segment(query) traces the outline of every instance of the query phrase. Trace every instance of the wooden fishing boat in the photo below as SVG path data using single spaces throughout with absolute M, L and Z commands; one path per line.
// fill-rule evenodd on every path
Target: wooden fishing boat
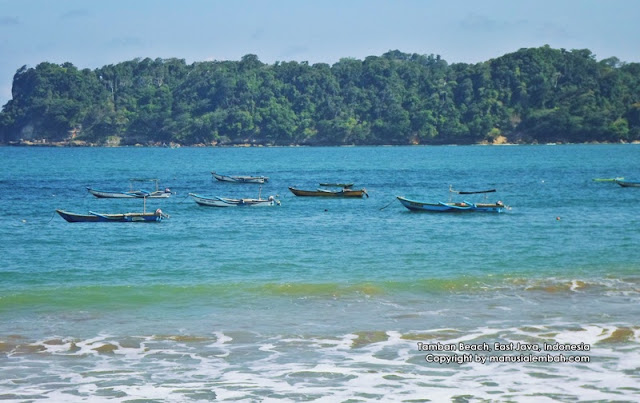
M 56 211 L 62 218 L 68 222 L 93 222 L 106 221 L 99 216 L 91 214 L 79 214 L 57 209 Z
M 113 214 L 98 213 L 90 211 L 88 214 L 79 214 L 57 209 L 56 212 L 64 219 L 68 222 L 150 222 L 158 222 L 170 216 L 164 214 L 159 208 L 154 212 L 131 213 Z
M 269 206 L 273 206 L 280 205 L 280 201 L 276 200 L 274 196 L 270 196 L 266 199 L 256 198 L 258 199 L 246 198 L 239 199 L 219 197 L 215 196 L 211 197 L 207 197 L 192 193 L 188 193 L 195 201 L 198 205 L 210 207 L 246 207 Z
M 640 182 L 638 181 L 629 181 L 615 180 L 615 183 L 622 187 L 640 187 Z
M 220 181 L 238 183 L 252 183 L 263 184 L 268 181 L 269 178 L 264 176 L 246 176 L 240 175 L 232 176 L 219 174 L 215 172 L 211 172 L 214 178 Z
M 347 198 L 361 198 L 365 196 L 370 197 L 364 188 L 359 190 L 344 188 L 337 190 L 318 189 L 314 190 L 303 190 L 290 187 L 288 188 L 293 194 L 297 196 L 308 197 L 324 197 Z
M 494 203 L 475 203 L 466 201 L 460 202 L 441 202 L 433 203 L 411 200 L 402 196 L 397 196 L 397 198 L 403 206 L 412 211 L 446 212 L 488 212 L 501 213 L 510 208 L 504 205 L 501 201 Z
M 88 187 L 87 190 L 93 195 L 98 198 L 168 198 L 172 193 L 168 187 L 160 191 L 159 186 L 158 179 L 141 179 L 135 178 L 130 180 L 130 190 L 126 191 L 106 191 L 98 190 Z M 155 191 L 135 190 L 133 184 L 141 182 L 155 182 Z

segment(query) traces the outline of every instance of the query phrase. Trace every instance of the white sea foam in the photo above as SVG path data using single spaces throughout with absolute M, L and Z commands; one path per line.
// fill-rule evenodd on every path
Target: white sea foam
M 107 333 L 82 340 L 62 337 L 51 337 L 29 343 L 32 353 L 16 347 L 8 356 L 2 369 L 16 382 L 0 381 L 0 393 L 19 397 L 40 396 L 34 400 L 97 401 L 115 399 L 157 399 L 165 401 L 260 400 L 298 401 L 307 399 L 330 400 L 365 399 L 393 400 L 428 399 L 450 401 L 461 395 L 488 400 L 540 401 L 567 400 L 635 400 L 639 394 L 637 370 L 640 359 L 640 326 L 597 324 L 582 325 L 558 320 L 547 323 L 516 326 L 496 323 L 472 328 L 448 328 L 354 332 L 335 336 L 235 334 L 213 332 L 211 339 L 186 335 L 158 337 L 146 336 L 119 338 Z M 585 355 L 592 360 L 586 363 L 490 363 L 436 364 L 425 361 L 426 352 L 417 350 L 417 342 L 445 344 L 513 343 L 589 345 L 589 351 L 556 351 L 536 353 L 558 355 Z M 516 355 L 521 353 L 493 353 L 484 355 Z M 461 350 L 443 354 L 465 354 Z
M 322 401 L 349 400 L 393 400 L 428 399 L 449 401 L 461 396 L 489 400 L 540 401 L 567 400 L 635 400 L 639 394 L 637 370 L 640 359 L 640 327 L 627 324 L 597 324 L 579 325 L 564 318 L 516 326 L 513 321 L 501 321 L 495 318 L 481 327 L 442 327 L 431 329 L 364 331 L 334 335 L 263 335 L 256 333 L 211 332 L 211 337 L 193 337 L 187 334 L 161 336 L 129 336 L 122 338 L 109 334 L 101 334 L 83 340 L 57 336 L 45 338 L 29 343 L 30 351 L 17 347 L 9 353 L 3 369 L 16 382 L 0 381 L 0 393 L 25 398 L 39 396 L 34 400 L 97 401 L 115 399 L 157 399 L 165 401 L 208 401 L 212 400 L 297 401 L 311 399 Z M 589 345 L 589 351 L 550 351 L 535 354 L 587 355 L 591 361 L 586 363 L 479 362 L 441 364 L 426 362 L 427 352 L 418 350 L 417 342 L 449 344 L 513 343 Z M 484 356 L 530 354 L 490 352 Z M 462 350 L 440 354 L 466 354 Z

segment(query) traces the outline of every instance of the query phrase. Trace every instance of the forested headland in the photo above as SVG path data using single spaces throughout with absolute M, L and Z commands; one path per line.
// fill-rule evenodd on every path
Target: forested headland
M 95 69 L 78 69 L 72 63 L 56 64 L 42 62 L 34 68 L 22 66 L 13 77 L 12 98 L 0 111 L 0 144 L 145 145 L 376 145 L 583 142 L 631 142 L 640 140 L 640 63 L 624 63 L 615 57 L 599 60 L 588 50 L 567 50 L 544 47 L 523 49 L 478 64 L 448 63 L 438 56 L 401 53 L 397 50 L 359 60 L 345 57 L 333 65 L 292 61 L 267 64 L 251 53 L 236 61 L 211 61 L 188 64 L 182 59 L 137 59 Z

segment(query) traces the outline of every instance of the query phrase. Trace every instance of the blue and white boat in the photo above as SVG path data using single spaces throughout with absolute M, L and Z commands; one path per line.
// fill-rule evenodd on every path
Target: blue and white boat
M 198 205 L 210 207 L 248 207 L 271 206 L 280 205 L 280 201 L 276 200 L 274 196 L 270 196 L 266 199 L 256 198 L 258 199 L 250 198 L 242 198 L 238 199 L 213 196 L 211 197 L 203 196 L 193 193 L 189 193 L 189 197 L 190 195 Z
M 478 203 L 465 200 L 461 202 L 442 202 L 440 201 L 435 203 L 412 200 L 402 196 L 396 198 L 408 209 L 412 211 L 448 212 L 486 212 L 501 213 L 511 208 L 505 205 L 501 200 L 494 203 Z M 475 191 L 464 191 L 454 190 L 451 185 L 448 192 L 462 195 L 485 194 L 492 193 L 496 192 L 496 189 L 492 189 Z
M 219 174 L 215 172 L 211 172 L 213 176 L 216 180 L 225 182 L 242 183 L 252 183 L 263 184 L 269 180 L 269 178 L 264 176 L 257 176 L 235 175 L 235 176 Z
M 98 198 L 168 198 L 172 193 L 168 187 L 163 190 L 159 189 L 158 179 L 130 179 L 130 190 L 126 191 L 106 191 L 98 190 L 88 187 L 87 190 L 93 195 Z M 155 182 L 155 191 L 137 190 L 133 190 L 133 184 L 139 182 Z
M 79 222 L 159 222 L 166 218 L 170 217 L 158 209 L 154 212 L 130 213 L 125 213 L 117 214 L 90 212 L 87 214 L 80 214 L 58 209 L 56 212 L 65 220 L 72 223 Z
M 500 201 L 493 203 L 475 203 L 466 201 L 460 202 L 439 202 L 433 203 L 414 200 L 409 199 L 402 196 L 397 196 L 397 199 L 408 209 L 412 211 L 448 212 L 487 212 L 502 213 L 510 208 Z

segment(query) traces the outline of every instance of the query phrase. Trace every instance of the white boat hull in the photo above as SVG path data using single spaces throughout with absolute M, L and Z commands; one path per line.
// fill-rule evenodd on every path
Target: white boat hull
M 217 197 L 204 197 L 196 194 L 191 193 L 189 194 L 198 205 L 210 207 L 266 207 L 280 205 L 280 202 L 271 196 L 267 199 L 236 199 Z
M 94 196 L 98 198 L 158 198 L 167 198 L 171 196 L 171 192 L 162 191 L 146 192 L 141 191 L 121 192 L 108 192 L 87 188 L 88 191 Z
M 268 177 L 261 176 L 257 177 L 253 176 L 232 176 L 217 174 L 216 172 L 212 172 L 213 177 L 219 181 L 238 183 L 246 183 L 263 184 L 268 181 Z

